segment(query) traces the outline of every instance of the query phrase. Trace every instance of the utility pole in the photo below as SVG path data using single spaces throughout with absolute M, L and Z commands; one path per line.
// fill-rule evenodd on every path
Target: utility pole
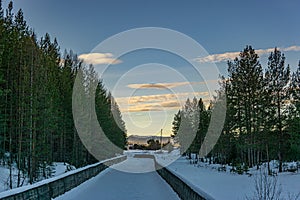
M 162 151 L 162 146 L 163 148 L 162 139 L 162 130 L 164 129 L 161 129 L 161 135 L 160 139 L 161 147 L 161 153 Z

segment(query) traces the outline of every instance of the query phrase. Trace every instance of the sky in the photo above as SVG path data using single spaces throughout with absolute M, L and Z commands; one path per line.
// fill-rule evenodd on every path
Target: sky
M 120 107 L 129 135 L 158 135 L 162 128 L 164 135 L 171 135 L 172 118 L 188 97 L 203 98 L 207 104 L 211 97 L 210 91 L 215 90 L 218 74 L 226 74 L 226 61 L 234 58 L 247 45 L 252 45 L 259 55 L 263 66 L 267 65 L 267 56 L 276 46 L 286 55 L 286 63 L 295 69 L 300 59 L 300 28 L 299 24 L 300 14 L 299 10 L 300 4 L 298 0 L 281 1 L 277 0 L 269 1 L 254 0 L 250 1 L 229 0 L 225 1 L 207 0 L 193 0 L 189 1 L 171 0 L 163 1 L 159 0 L 145 1 L 135 0 L 121 1 L 111 0 L 107 1 L 51 0 L 14 0 L 15 11 L 22 7 L 25 14 L 25 18 L 30 27 L 33 27 L 39 38 L 46 33 L 58 39 L 62 52 L 66 49 L 72 49 L 82 59 L 89 63 L 93 63 L 96 69 L 101 71 L 103 82 L 116 99 Z M 129 51 L 117 57 L 114 50 L 101 48 L 98 52 L 96 46 L 114 35 L 130 30 L 144 27 L 159 27 L 179 32 L 192 39 L 204 48 L 204 53 L 199 51 L 199 55 L 193 54 L 188 58 L 179 56 L 175 53 L 157 49 L 143 49 Z M 170 39 L 170 43 L 179 46 L 176 48 L 188 49 L 188 45 L 184 46 L 180 40 Z M 129 41 L 123 41 L 116 46 L 135 44 L 138 37 Z M 210 78 L 204 77 L 202 73 L 213 74 Z M 104 72 L 104 66 L 109 65 Z M 194 64 L 200 68 L 195 69 Z M 4 5 L 9 1 L 4 0 Z

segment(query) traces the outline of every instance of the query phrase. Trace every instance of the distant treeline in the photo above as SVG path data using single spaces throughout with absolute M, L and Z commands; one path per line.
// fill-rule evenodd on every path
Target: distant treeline
M 85 80 L 82 85 L 89 88 L 89 81 L 97 82 L 95 109 L 102 128 L 110 139 L 123 150 L 126 140 L 126 130 L 118 106 L 97 76 L 93 66 L 85 66 L 72 51 L 61 53 L 56 39 L 52 40 L 48 34 L 38 40 L 32 29 L 27 26 L 21 9 L 14 15 L 13 10 L 13 3 L 9 2 L 7 10 L 2 8 L 0 0 L 0 164 L 10 168 L 10 176 L 8 182 L 9 188 L 13 187 L 14 178 L 11 171 L 13 167 L 18 169 L 17 186 L 21 186 L 24 179 L 28 177 L 30 184 L 40 179 L 49 177 L 51 173 L 49 167 L 52 162 L 67 162 L 78 167 L 96 162 L 95 158 L 90 154 L 82 143 L 75 128 L 72 113 L 72 94 L 75 77 L 81 71 Z M 86 88 L 85 95 L 89 96 L 90 89 Z M 110 152 L 109 156 L 114 156 L 116 152 Z M 117 119 L 116 123 L 113 117 Z
M 157 150 L 161 149 L 161 147 L 163 148 L 170 144 L 170 142 L 164 143 L 161 145 L 160 141 L 158 140 L 151 139 L 147 141 L 147 145 L 145 144 L 137 144 L 129 145 L 129 149 L 132 149 L 137 150 L 135 149 L 142 150 Z
M 207 133 L 211 114 L 217 101 L 226 99 L 227 110 L 225 122 L 222 133 L 218 141 L 213 150 L 207 156 L 213 158 L 215 162 L 234 165 L 243 164 L 250 167 L 255 166 L 259 166 L 262 162 L 266 162 L 275 159 L 279 161 L 279 172 L 283 171 L 282 165 L 283 161 L 294 160 L 300 160 L 300 63 L 296 71 L 291 72 L 289 66 L 285 62 L 285 55 L 275 48 L 273 52 L 269 55 L 267 64 L 263 67 L 259 60 L 259 56 L 251 46 L 247 46 L 234 61 L 228 61 L 228 76 L 222 76 L 220 80 L 221 87 L 216 98 L 211 103 L 208 109 L 203 106 L 203 102 L 196 99 L 192 101 L 188 99 L 184 108 L 178 112 L 175 116 L 173 124 L 173 132 L 175 139 L 181 124 L 182 118 L 191 118 L 189 127 L 195 127 L 197 131 L 196 137 L 193 143 L 187 151 L 187 153 L 198 153 L 200 148 Z M 196 125 L 193 119 L 191 113 L 197 113 L 198 118 Z

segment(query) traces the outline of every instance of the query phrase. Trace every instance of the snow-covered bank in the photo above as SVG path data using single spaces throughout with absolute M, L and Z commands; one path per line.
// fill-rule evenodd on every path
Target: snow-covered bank
M 184 157 L 180 157 L 179 159 L 167 166 L 168 169 L 181 178 L 186 180 L 195 187 L 205 192 L 216 199 L 229 199 L 233 200 L 237 199 L 241 200 L 247 197 L 252 197 L 255 190 L 255 178 L 259 176 L 259 172 L 255 169 L 249 169 L 249 173 L 253 176 L 246 175 L 248 174 L 241 175 L 230 173 L 230 170 L 226 170 L 226 172 L 219 172 L 218 169 L 221 165 L 210 165 L 207 163 L 190 164 L 190 161 Z M 275 177 L 278 179 L 278 184 L 282 191 L 282 199 L 288 199 L 289 195 L 296 195 L 300 193 L 300 172 L 292 173 L 294 172 L 285 172 L 279 174 Z M 174 153 L 170 154 L 165 153 L 163 154 L 155 154 L 156 158 L 158 162 L 166 164 L 170 162 L 174 158 L 171 158 Z
M 58 183 L 59 181 L 63 181 L 63 179 L 70 176 L 70 175 L 75 176 L 79 174 L 84 171 L 86 171 L 92 169 L 91 171 L 94 172 L 92 168 L 100 166 L 100 170 L 104 170 L 103 169 L 101 166 L 102 164 L 110 166 L 111 165 L 115 162 L 119 162 L 125 158 L 127 158 L 126 157 L 122 155 L 113 158 L 107 159 L 97 163 L 90 165 L 74 170 L 62 174 L 58 176 L 40 181 L 31 185 L 27 185 L 22 187 L 11 189 L 13 190 L 8 190 L 0 193 L 0 199 L 6 197 L 17 194 L 25 192 L 29 192 L 27 191 L 32 190 L 38 189 L 38 187 L 51 183 Z M 61 191 L 58 192 L 64 192 L 65 190 Z M 78 184 L 83 183 L 81 182 L 79 183 L 75 183 Z
M 57 162 L 55 162 L 50 166 L 47 167 L 51 169 L 51 173 L 50 177 L 55 177 L 63 174 L 69 171 L 71 171 L 77 169 L 73 166 L 67 163 Z M 0 192 L 3 192 L 7 190 L 11 190 L 9 188 L 9 183 L 10 171 L 8 167 L 0 166 Z M 17 188 L 18 169 L 17 169 L 16 165 L 13 165 L 12 168 L 12 178 L 13 188 Z M 21 179 L 22 186 L 26 186 L 29 185 L 29 181 L 28 178 L 22 176 L 22 174 L 21 173 L 22 178 Z M 40 181 L 44 180 L 46 179 L 42 179 Z

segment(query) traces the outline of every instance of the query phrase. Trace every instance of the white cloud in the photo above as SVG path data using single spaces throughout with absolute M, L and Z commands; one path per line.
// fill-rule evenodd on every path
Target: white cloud
M 195 61 L 199 62 L 200 63 L 206 63 L 221 62 L 229 60 L 233 60 L 237 57 L 239 56 L 240 52 L 225 52 L 225 53 L 209 55 L 210 56 L 196 58 Z M 300 46 L 289 46 L 291 47 L 281 48 L 276 48 L 279 50 L 284 52 L 293 51 L 300 51 Z M 261 56 L 262 55 L 268 54 L 274 51 L 274 48 L 269 48 L 267 49 L 261 49 L 255 50 L 256 53 Z
M 289 46 L 291 47 L 283 48 L 282 51 L 300 51 L 300 46 Z
M 81 59 L 85 61 L 86 63 L 93 64 L 118 64 L 122 62 L 122 61 L 113 57 L 113 54 L 109 53 L 90 53 L 86 54 L 83 54 L 79 55 L 79 59 Z
M 230 60 L 232 60 L 238 56 L 240 52 L 228 52 L 220 54 L 215 54 L 200 58 L 197 58 L 194 60 L 200 63 L 216 62 L 220 62 Z

